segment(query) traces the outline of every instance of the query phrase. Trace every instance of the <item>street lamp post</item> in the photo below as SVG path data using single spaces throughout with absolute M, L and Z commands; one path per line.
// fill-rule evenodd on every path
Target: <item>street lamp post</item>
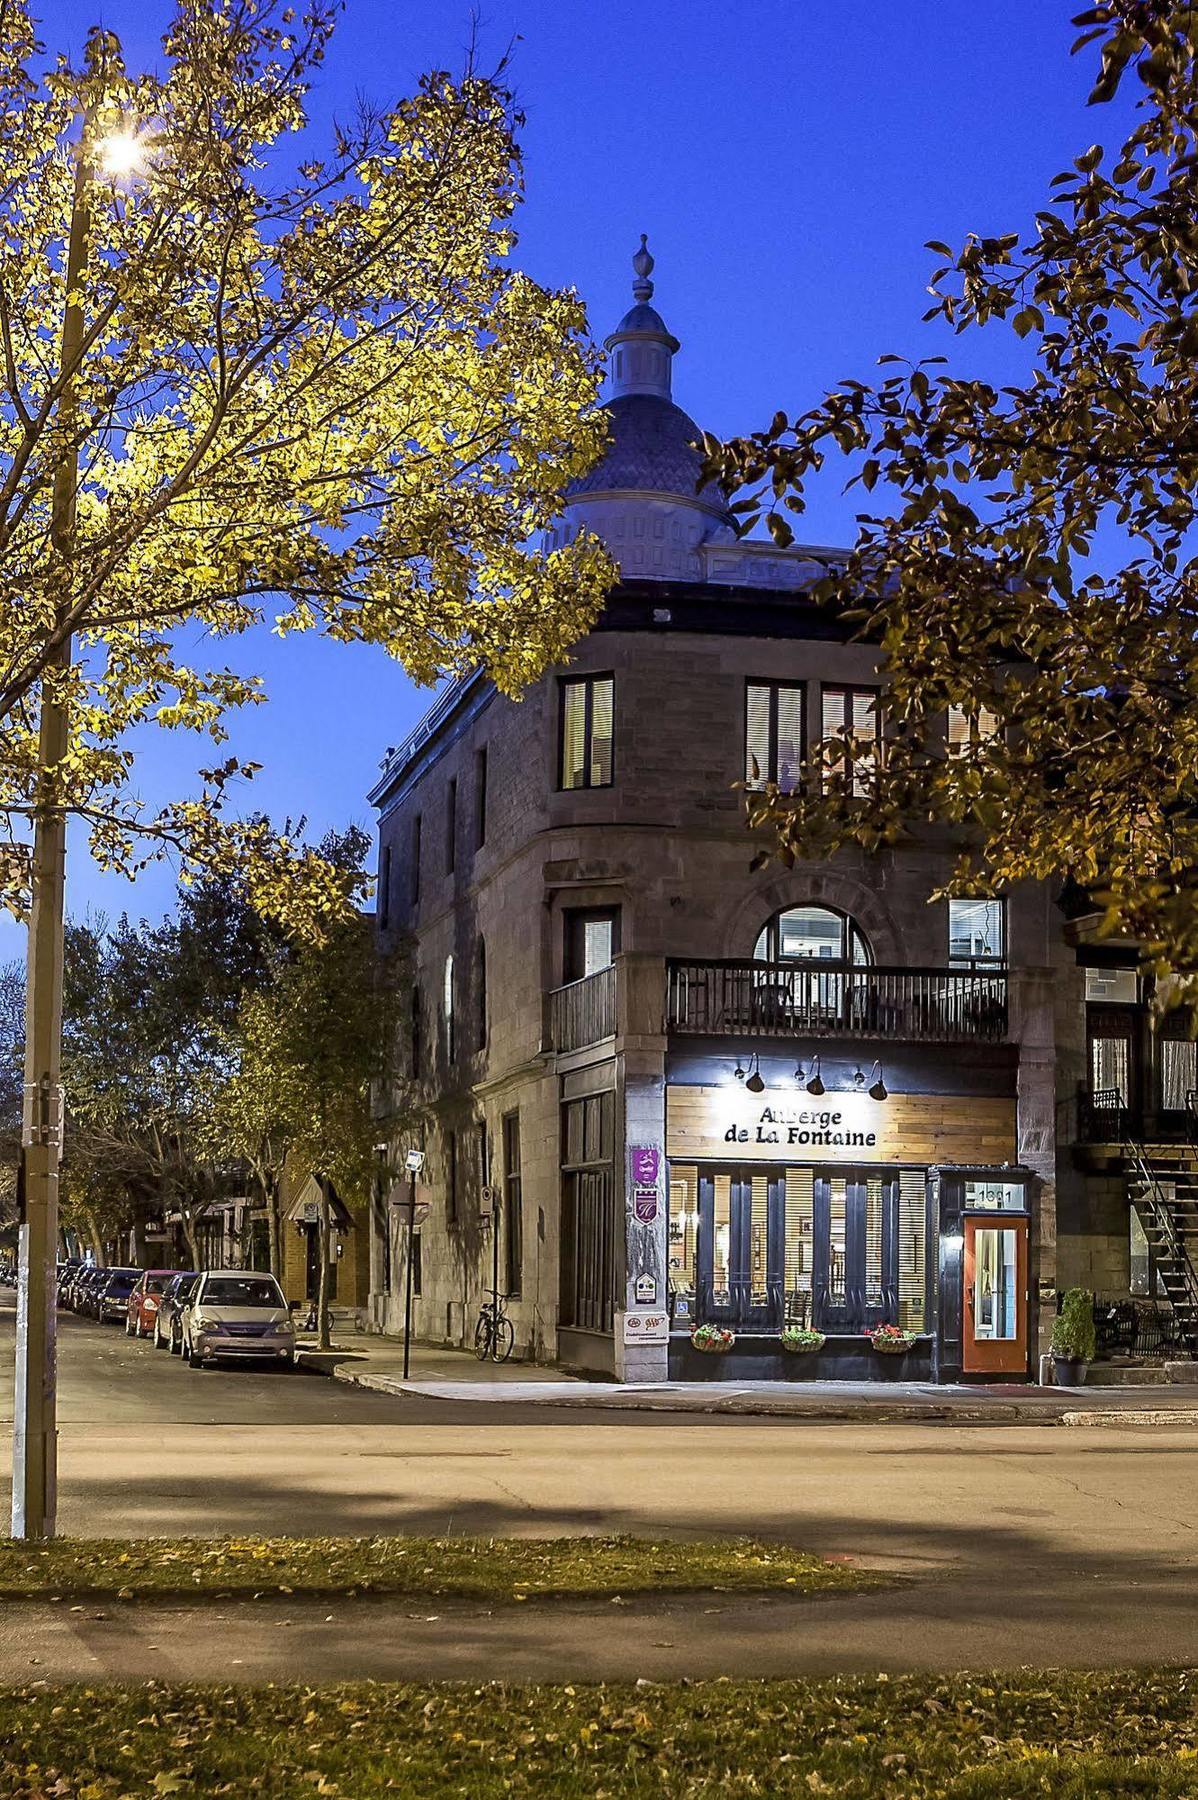
M 408 1223 L 406 1251 L 404 1331 L 403 1377 L 405 1381 L 409 1378 L 412 1319 L 412 1297 L 413 1244 L 415 1224 L 417 1178 L 424 1166 L 425 1154 L 421 1149 L 413 1148 L 408 1151 L 405 1158 L 405 1167 L 409 1175 Z
M 41 684 L 37 786 L 34 795 L 30 917 L 28 934 L 22 1138 L 22 1218 L 20 1223 L 13 1440 L 12 1535 L 19 1540 L 52 1538 L 56 1520 L 56 1273 L 59 1183 L 64 1117 L 61 1077 L 61 1036 L 64 944 L 66 812 L 61 793 L 61 767 L 69 748 L 68 683 L 72 657 L 71 636 L 65 633 Z M 76 378 L 85 342 L 84 292 L 90 240 L 90 193 L 98 159 L 109 176 L 131 175 L 140 167 L 136 139 L 124 134 L 92 143 L 90 119 L 85 115 L 77 160 L 67 247 L 57 420 L 64 438 L 52 485 L 50 536 L 55 561 L 64 572 L 54 625 L 61 631 L 72 602 L 70 574 L 74 560 L 78 469 Z

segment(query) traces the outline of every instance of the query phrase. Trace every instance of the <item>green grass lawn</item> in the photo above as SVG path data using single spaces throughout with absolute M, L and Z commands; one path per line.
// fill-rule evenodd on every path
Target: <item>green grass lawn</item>
M 879 1576 L 781 1546 L 739 1539 L 684 1542 L 639 1540 L 631 1538 L 486 1539 L 225 1537 L 208 1539 L 89 1540 L 61 1538 L 43 1546 L 0 1539 L 0 1598 L 37 1596 L 131 1598 L 293 1593 L 327 1595 L 354 1593 L 466 1597 L 508 1602 L 555 1596 L 605 1596 L 709 1590 L 837 1592 L 883 1585 Z
M 668 1687 L 357 1684 L 328 1688 L 21 1689 L 0 1693 L 0 1791 L 7 1800 L 147 1800 L 159 1795 L 368 1800 L 386 1796 L 595 1800 L 654 1795 L 659 1800 L 823 1795 L 845 1800 L 1044 1800 L 1096 1800 L 1100 1796 L 1170 1797 L 1198 1795 L 1198 1719 L 1194 1672 L 1155 1671 L 975 1678 L 842 1679 L 824 1682 L 709 1683 Z

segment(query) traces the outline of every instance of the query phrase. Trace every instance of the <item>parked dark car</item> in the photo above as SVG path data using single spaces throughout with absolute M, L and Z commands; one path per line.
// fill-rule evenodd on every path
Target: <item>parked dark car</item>
M 70 1290 L 68 1303 L 73 1311 L 83 1314 L 87 1312 L 89 1299 L 92 1290 L 103 1278 L 107 1273 L 106 1267 L 98 1265 L 88 1265 L 80 1272 Z
M 109 1271 L 105 1280 L 97 1286 L 94 1292 L 91 1309 L 94 1316 L 101 1324 L 122 1322 L 127 1315 L 128 1301 L 140 1278 L 142 1271 L 135 1268 L 117 1268 Z
M 162 1292 L 153 1328 L 153 1341 L 156 1348 L 168 1348 L 172 1354 L 180 1354 L 182 1347 L 181 1325 L 182 1313 L 197 1279 L 197 1273 L 190 1271 L 180 1271 L 173 1276 Z

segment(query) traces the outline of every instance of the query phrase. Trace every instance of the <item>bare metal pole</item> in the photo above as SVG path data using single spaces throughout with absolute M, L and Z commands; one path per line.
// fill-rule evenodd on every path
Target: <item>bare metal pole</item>
M 406 1254 L 404 1336 L 403 1377 L 405 1381 L 409 1378 L 413 1288 L 413 1244 L 416 1203 L 416 1175 L 413 1171 L 410 1176 Z
M 72 644 L 66 637 L 42 680 L 32 863 L 32 903 L 28 936 L 23 1131 L 25 1205 L 19 1240 L 16 1371 L 13 1446 L 12 1535 L 19 1539 L 46 1539 L 54 1536 L 56 1517 L 56 1338 L 55 1291 L 59 1173 L 62 1150 L 61 1034 L 64 940 L 66 817 L 60 789 L 60 768 L 69 745 L 68 681 Z M 85 120 L 69 230 L 61 353 L 63 387 L 56 415 L 64 440 L 52 489 L 51 541 L 55 563 L 62 572 L 59 621 L 69 608 L 74 554 L 77 478 L 75 377 L 85 335 L 82 294 L 89 240 L 88 186 L 91 176 Z

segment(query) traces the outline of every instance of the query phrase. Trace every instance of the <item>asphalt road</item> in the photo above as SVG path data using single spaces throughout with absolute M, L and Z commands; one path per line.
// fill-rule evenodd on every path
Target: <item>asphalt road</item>
M 612 1414 L 434 1403 L 362 1392 L 314 1374 L 192 1370 L 115 1330 L 65 1316 L 61 1336 L 60 1529 L 85 1536 L 234 1531 L 547 1534 L 757 1532 L 884 1566 L 910 1579 L 893 1594 L 796 1606 L 717 1599 L 718 1619 L 693 1605 L 486 1611 L 466 1606 L 302 1605 L 248 1612 L 227 1607 L 210 1640 L 182 1615 L 86 1617 L 9 1606 L 0 1640 L 0 1676 L 137 1674 L 203 1640 L 203 1668 L 247 1676 L 349 1673 L 559 1676 L 597 1674 L 774 1673 L 837 1668 L 980 1667 L 1038 1663 L 1129 1663 L 1160 1658 L 1198 1662 L 1197 1429 L 859 1425 Z M 12 1351 L 12 1308 L 0 1314 L 5 1350 Z M 0 1469 L 8 1465 L 7 1431 L 0 1425 Z

